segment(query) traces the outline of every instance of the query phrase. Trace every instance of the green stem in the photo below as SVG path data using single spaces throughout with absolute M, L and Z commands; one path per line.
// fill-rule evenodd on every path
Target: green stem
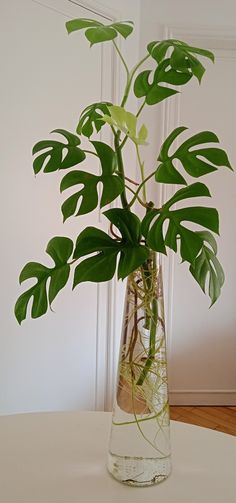
M 149 54 L 144 57 L 141 61 L 136 64 L 130 72 L 129 71 L 127 66 L 122 55 L 119 50 L 116 44 L 114 43 L 118 53 L 121 58 L 122 61 L 125 66 L 126 71 L 127 75 L 127 81 L 125 89 L 123 98 L 121 103 L 121 107 L 125 107 L 124 106 L 128 98 L 129 94 L 132 84 L 134 76 L 139 67 L 151 56 Z
M 129 70 L 124 58 L 118 46 L 114 40 L 112 41 L 115 48 L 125 68 L 127 75 L 128 78 L 129 76 Z
M 147 55 L 135 65 L 131 71 L 131 74 L 133 77 L 139 67 L 148 59 L 149 59 L 150 55 L 151 54 L 147 54 Z
M 138 201 L 142 206 L 146 208 L 146 204 L 143 202 L 139 196 L 137 196 L 137 199 Z M 134 190 L 130 187 L 127 185 L 124 186 L 128 189 L 128 190 L 134 194 L 136 194 Z
M 148 180 L 154 176 L 156 171 L 153 172 L 145 178 L 139 186 L 136 192 L 134 197 L 132 199 L 129 204 L 129 208 L 131 208 L 131 207 L 134 203 L 137 198 L 139 193 L 142 188 L 146 183 Z
M 85 153 L 88 153 L 94 155 L 98 157 L 98 154 L 95 152 L 88 150 L 84 150 Z
M 128 139 L 128 135 L 126 135 L 120 145 L 120 149 L 122 150 L 125 144 Z
M 123 108 L 127 100 L 130 90 L 133 80 L 135 74 L 138 69 L 150 56 L 149 54 L 136 64 L 130 72 L 128 77 L 126 86 L 123 99 L 121 105 Z
M 120 133 L 115 133 L 114 141 L 115 149 L 117 156 L 117 158 L 118 170 L 123 181 L 125 186 L 125 178 L 124 167 L 123 163 L 122 154 L 119 141 L 120 139 Z M 125 188 L 124 187 L 124 191 L 120 195 L 123 208 L 128 208 L 129 205 L 127 200 Z
M 138 162 L 140 169 L 142 184 L 143 194 L 143 198 L 146 204 L 147 199 L 146 194 L 146 188 L 144 183 L 143 183 L 145 179 L 144 166 L 144 162 L 141 161 L 140 153 L 139 151 L 139 147 L 136 143 L 136 150 Z
M 136 117 L 140 117 L 139 116 L 141 113 L 146 103 L 146 100 L 144 100 L 138 111 L 136 115 Z

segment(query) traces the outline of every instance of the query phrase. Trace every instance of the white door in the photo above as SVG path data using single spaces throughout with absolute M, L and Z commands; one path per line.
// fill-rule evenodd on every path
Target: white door
M 57 173 L 33 175 L 31 150 L 36 141 L 49 138 L 49 132 L 58 127 L 75 131 L 80 112 L 89 104 L 101 100 L 119 100 L 120 80 L 118 66 L 110 43 L 91 48 L 81 32 L 68 37 L 64 24 L 68 19 L 78 17 L 94 18 L 106 23 L 113 19 L 138 19 L 138 4 L 131 8 L 125 1 L 119 2 L 119 13 L 115 0 L 107 1 L 105 5 L 95 2 L 80 2 L 65 0 L 13 0 L 1 2 L 1 102 L 1 250 L 1 294 L 0 377 L 0 413 L 9 413 L 42 410 L 75 409 L 98 409 L 110 406 L 110 392 L 114 375 L 112 350 L 115 334 L 114 321 L 111 316 L 112 308 L 109 304 L 112 285 L 83 284 L 72 293 L 71 284 L 59 295 L 54 304 L 54 311 L 37 320 L 28 319 L 19 328 L 13 314 L 14 302 L 23 289 L 18 286 L 18 275 L 24 264 L 32 260 L 51 265 L 50 258 L 44 253 L 47 243 L 53 236 L 60 235 L 75 238 L 85 225 L 105 226 L 98 211 L 92 215 L 69 219 L 63 226 L 60 208 L 63 199 L 59 194 L 60 177 Z M 138 52 L 137 31 L 125 52 L 128 60 L 132 63 Z

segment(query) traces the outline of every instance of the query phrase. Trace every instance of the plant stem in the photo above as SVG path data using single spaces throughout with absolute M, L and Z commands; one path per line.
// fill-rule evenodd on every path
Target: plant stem
M 150 56 L 148 53 L 141 61 L 140 61 L 136 64 L 130 72 L 121 52 L 118 47 L 115 41 L 113 39 L 113 43 L 116 50 L 125 68 L 127 76 L 127 80 L 122 101 L 121 102 L 121 107 L 125 107 L 124 106 L 128 98 L 130 90 L 133 80 L 135 74 L 138 69 Z
M 127 79 L 129 76 L 129 70 L 124 58 L 118 46 L 114 40 L 112 41 L 115 48 L 125 68 L 127 75 Z
M 147 54 L 147 55 L 135 65 L 131 71 L 131 74 L 133 77 L 139 67 L 148 59 L 149 59 L 150 55 L 151 54 Z
M 126 135 L 120 145 L 120 149 L 124 149 L 123 148 L 125 144 L 128 139 L 128 135 Z
M 142 206 L 146 208 L 146 204 L 141 200 L 141 197 L 140 199 L 138 195 L 137 198 L 138 201 Z M 135 194 L 135 191 L 132 189 L 127 185 L 124 186 L 128 189 L 128 190 L 134 194 Z
M 115 133 L 114 141 L 115 149 L 117 155 L 117 159 L 118 169 L 125 186 L 125 178 L 124 167 L 123 163 L 122 154 L 119 141 L 120 141 L 120 133 L 118 132 L 119 133 Z M 120 195 L 123 208 L 128 208 L 128 203 L 126 195 L 125 188 L 124 187 L 124 191 Z
M 140 117 L 139 116 L 141 113 L 146 103 L 146 100 L 144 100 L 138 111 L 136 115 L 136 117 Z
M 146 194 L 146 190 L 145 183 L 143 183 L 145 179 L 144 166 L 144 162 L 141 161 L 140 153 L 139 151 L 139 147 L 136 143 L 136 150 L 138 162 L 140 169 L 142 183 L 143 195 L 143 197 L 146 204 L 147 199 Z
M 131 207 L 134 203 L 137 198 L 140 191 L 147 181 L 154 176 L 156 171 L 153 172 L 145 178 L 139 186 L 136 192 L 135 191 L 135 195 L 132 199 L 129 204 L 129 208 L 131 208 Z
M 137 385 L 142 385 L 147 375 L 155 357 L 156 347 L 156 334 L 158 319 L 158 307 L 156 295 L 155 288 L 154 289 L 152 303 L 152 313 L 150 330 L 150 334 L 149 349 L 148 356 L 146 362 L 137 382 Z M 153 263 L 152 265 L 154 273 L 156 270 L 156 258 L 154 253 L 153 258 Z M 151 281 L 153 281 L 153 275 L 152 273 L 152 277 Z
M 98 156 L 99 155 L 95 152 L 88 150 L 84 150 L 85 153 L 88 153 L 96 156 L 97 158 Z

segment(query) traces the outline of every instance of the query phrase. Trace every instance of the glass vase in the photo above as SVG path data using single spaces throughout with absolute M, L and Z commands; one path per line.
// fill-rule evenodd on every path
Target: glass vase
M 170 427 L 168 397 L 166 348 L 163 295 L 162 272 L 160 263 L 156 254 L 152 254 L 146 263 L 129 275 L 127 282 L 118 372 L 108 456 L 108 472 L 119 481 L 132 486 L 146 486 L 159 483 L 168 477 L 171 471 L 170 450 Z

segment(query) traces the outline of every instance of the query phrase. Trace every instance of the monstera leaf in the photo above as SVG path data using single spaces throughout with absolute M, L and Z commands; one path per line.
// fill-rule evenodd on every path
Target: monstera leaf
M 84 260 L 76 267 L 74 278 L 74 287 L 78 284 L 85 281 L 100 282 L 109 280 L 114 276 L 116 268 L 118 254 L 120 254 L 118 269 L 118 277 L 123 279 L 143 263 L 148 257 L 149 253 L 147 248 L 140 243 L 141 232 L 140 231 L 140 221 L 136 215 L 127 210 L 121 209 L 111 209 L 104 213 L 110 222 L 118 228 L 121 234 L 120 240 L 115 240 L 102 231 L 93 227 L 86 228 L 78 237 L 76 243 L 74 258 L 78 259 L 84 256 L 93 253 L 97 254 Z
M 85 153 L 78 146 L 81 142 L 79 138 L 75 135 L 63 129 L 56 129 L 52 132 L 58 133 L 62 135 L 67 139 L 67 143 L 63 143 L 58 141 L 52 140 L 46 140 L 38 142 L 33 148 L 33 154 L 43 151 L 33 162 L 33 168 L 36 175 L 44 166 L 44 173 L 51 172 L 62 169 L 66 169 L 74 166 L 82 162 L 85 158 Z M 66 151 L 66 155 L 64 157 L 64 151 Z
M 198 80 L 200 82 L 205 71 L 205 69 L 201 63 L 196 56 L 193 56 L 194 53 L 207 58 L 214 62 L 214 57 L 213 53 L 207 50 L 202 49 L 190 46 L 186 43 L 178 40 L 172 39 L 168 40 L 160 41 L 155 41 L 148 44 L 147 48 L 149 53 L 155 61 L 159 64 L 165 59 L 166 54 L 169 49 L 171 50 L 170 60 L 169 63 L 170 67 L 178 72 L 183 73 L 194 75 Z
M 162 62 L 161 62 L 154 73 L 153 79 L 151 83 L 149 83 L 150 75 L 153 72 L 150 70 L 146 70 L 140 73 L 137 77 L 134 84 L 134 92 L 137 97 L 146 97 L 146 104 L 151 105 L 156 104 L 167 98 L 172 95 L 176 94 L 178 91 L 169 87 L 165 87 L 160 83 L 165 83 L 174 85 L 179 86 L 187 83 L 191 79 L 192 75 L 188 70 L 184 72 L 180 72 L 176 70 L 170 66 L 170 57 Z
M 99 198 L 98 193 L 98 184 L 101 182 L 103 186 L 100 203 L 100 207 L 103 207 L 113 201 L 116 197 L 120 195 L 124 189 L 124 184 L 120 176 L 114 173 L 116 166 L 116 156 L 112 148 L 101 142 L 95 141 L 90 143 L 92 143 L 96 151 L 101 163 L 102 174 L 98 176 L 84 171 L 72 171 L 63 178 L 61 182 L 60 190 L 63 191 L 75 185 L 82 184 L 83 186 L 80 190 L 68 198 L 62 205 L 62 212 L 65 220 L 76 213 L 76 216 L 84 214 L 94 210 L 97 207 Z M 81 203 L 77 213 L 76 211 L 80 199 L 81 199 Z
M 106 122 L 118 130 L 124 133 L 137 145 L 139 144 L 144 145 L 146 144 L 147 132 L 145 125 L 142 125 L 137 134 L 137 117 L 131 113 L 127 111 L 122 107 L 118 106 L 110 106 L 108 107 L 110 115 L 104 115 L 102 121 Z
M 158 159 L 161 163 L 158 167 L 155 176 L 156 181 L 165 183 L 186 184 L 185 180 L 174 165 L 174 160 L 178 159 L 187 173 L 196 178 L 217 170 L 219 166 L 225 166 L 232 169 L 228 157 L 224 150 L 214 147 L 196 148 L 193 150 L 192 148 L 205 143 L 218 143 L 219 141 L 218 137 L 213 132 L 205 131 L 201 132 L 191 137 L 187 140 L 176 150 L 174 154 L 170 155 L 169 150 L 173 142 L 187 127 L 178 127 L 170 134 L 163 144 Z
M 192 222 L 211 230 L 218 234 L 219 228 L 218 214 L 216 209 L 207 207 L 187 207 L 182 209 L 170 210 L 171 205 L 188 198 L 202 196 L 211 197 L 208 189 L 203 183 L 196 183 L 177 191 L 173 197 L 163 205 L 161 209 L 151 209 L 144 218 L 142 224 L 142 232 L 147 241 L 147 245 L 154 250 L 162 253 L 166 253 L 166 245 L 177 253 L 177 241 L 180 240 L 180 252 L 182 259 L 192 263 L 201 249 L 203 241 L 199 233 L 193 231 L 184 226 L 182 222 Z M 164 231 L 164 221 L 168 221 L 167 232 Z
M 45 314 L 49 306 L 55 298 L 59 291 L 64 287 L 68 280 L 70 271 L 70 266 L 68 262 L 73 250 L 73 243 L 69 238 L 63 237 L 55 237 L 50 240 L 47 246 L 46 251 L 51 257 L 56 265 L 52 268 L 47 267 L 37 262 L 29 262 L 22 270 L 19 279 L 20 283 L 31 278 L 36 278 L 37 282 L 30 288 L 20 296 L 15 305 L 15 316 L 20 324 L 26 317 L 27 307 L 31 299 L 33 299 L 31 314 L 31 318 L 37 318 Z
M 220 295 L 222 287 L 224 283 L 224 272 L 220 263 L 216 255 L 217 253 L 217 244 L 214 237 L 211 233 L 206 231 L 202 231 L 197 234 L 203 239 L 204 243 L 200 252 L 191 265 L 189 269 L 191 273 L 200 286 L 204 293 L 205 293 L 207 286 L 208 288 L 208 293 L 212 301 L 211 305 L 213 305 L 216 301 Z
M 146 104 L 151 105 L 156 104 L 178 92 L 177 90 L 162 85 L 163 83 L 170 84 L 174 86 L 181 86 L 186 84 L 194 75 L 200 82 L 204 73 L 205 69 L 199 60 L 192 54 L 194 53 L 208 58 L 214 61 L 214 55 L 209 51 L 193 47 L 185 43 L 177 40 L 170 39 L 159 42 L 151 42 L 147 47 L 149 54 L 158 64 L 156 71 L 154 73 L 151 81 L 152 70 L 146 70 L 140 73 L 136 78 L 134 85 L 134 92 L 137 97 L 145 97 Z M 167 51 L 172 53 L 166 58 Z
M 109 25 L 105 25 L 98 21 L 85 18 L 78 18 L 67 22 L 66 27 L 69 34 L 72 32 L 80 30 L 85 29 L 85 36 L 89 41 L 91 46 L 97 43 L 108 41 L 115 39 L 119 34 L 125 39 L 132 33 L 133 29 L 133 21 L 128 21 L 113 23 Z
M 79 122 L 77 128 L 76 132 L 85 136 L 89 138 L 95 131 L 99 132 L 104 125 L 104 121 L 101 120 L 104 114 L 109 115 L 109 111 L 108 106 L 112 104 L 108 102 L 100 102 L 92 104 L 85 108 L 81 114 Z

